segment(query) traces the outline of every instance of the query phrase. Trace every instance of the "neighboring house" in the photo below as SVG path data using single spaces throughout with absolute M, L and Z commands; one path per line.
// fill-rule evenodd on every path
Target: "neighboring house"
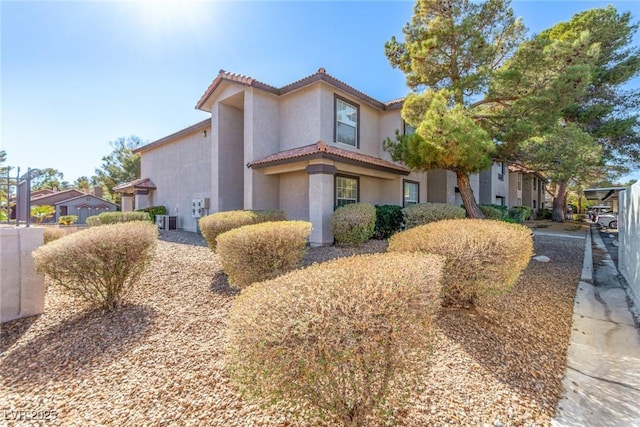
M 74 215 L 78 216 L 77 224 L 84 224 L 88 216 L 97 215 L 103 212 L 116 211 L 116 205 L 102 198 L 102 188 L 96 187 L 93 194 L 88 194 L 76 189 L 67 190 L 36 193 L 36 196 L 31 198 L 31 206 L 46 205 L 54 206 L 56 211 L 54 216 L 46 222 L 57 222 L 60 216 L 70 215 Z
M 394 162 L 383 148 L 383 140 L 395 137 L 396 130 L 407 131 L 400 115 L 402 100 L 380 102 L 328 74 L 321 68 L 316 73 L 288 85 L 277 88 L 246 76 L 221 71 L 198 101 L 196 108 L 209 113 L 210 117 L 187 128 L 135 150 L 141 157 L 141 179 L 114 188 L 123 194 L 123 211 L 163 204 L 177 218 L 178 228 L 196 232 L 198 217 L 214 212 L 241 209 L 282 209 L 289 219 L 308 220 L 314 224 L 309 240 L 313 246 L 333 243 L 328 219 L 336 207 L 355 202 L 403 205 L 428 201 L 457 203 L 455 173 L 439 170 L 422 173 L 412 172 L 402 164 Z M 472 180 L 477 195 L 478 178 Z
M 518 206 L 526 206 L 531 207 L 534 213 L 539 209 L 545 208 L 545 183 L 546 181 L 542 175 L 519 164 L 513 163 L 508 166 L 509 172 L 509 207 Z
M 479 177 L 480 182 L 479 197 L 480 204 L 493 204 L 503 206 L 510 206 L 510 176 L 507 164 L 503 162 L 493 162 L 490 168 L 480 172 Z

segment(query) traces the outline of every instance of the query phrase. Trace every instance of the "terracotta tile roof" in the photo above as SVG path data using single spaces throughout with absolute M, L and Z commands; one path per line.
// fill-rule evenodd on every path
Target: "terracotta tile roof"
M 115 191 L 122 190 L 131 188 L 132 189 L 156 189 L 155 184 L 148 178 L 142 178 L 140 179 L 121 184 L 112 188 Z
M 317 72 L 279 88 L 267 84 L 248 76 L 228 72 L 224 70 L 220 70 L 218 75 L 209 86 L 196 104 L 196 109 L 202 109 L 205 105 L 207 100 L 222 82 L 228 81 L 247 86 L 255 87 L 277 95 L 283 95 L 307 86 L 318 81 L 324 81 L 381 110 L 400 108 L 402 99 L 397 99 L 384 103 L 360 91 L 327 73 L 324 68 L 320 68 Z
M 408 175 L 410 170 L 403 166 L 375 157 L 342 149 L 334 146 L 328 145 L 322 141 L 318 141 L 317 143 L 276 153 L 255 161 L 248 163 L 247 167 L 258 168 L 301 160 L 308 158 L 326 158 L 355 164 L 366 167 L 388 171 L 404 175 Z

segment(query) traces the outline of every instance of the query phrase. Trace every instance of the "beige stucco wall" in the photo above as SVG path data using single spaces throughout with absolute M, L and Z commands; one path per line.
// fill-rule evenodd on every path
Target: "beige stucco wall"
M 427 172 L 427 202 L 438 203 L 456 204 L 455 187 L 457 182 L 455 173 L 441 169 L 438 169 Z
M 279 179 L 275 176 L 268 176 L 246 166 L 250 161 L 261 158 L 280 151 L 280 125 L 279 102 L 276 96 L 259 90 L 251 89 L 245 93 L 244 124 L 244 159 L 242 165 L 235 165 L 238 169 L 242 168 L 244 175 L 244 209 L 278 209 L 279 189 Z
M 340 90 L 328 85 L 321 85 L 321 139 L 338 147 L 346 150 L 353 151 L 377 157 L 381 156 L 381 140 L 379 130 L 379 122 L 380 110 L 375 109 L 362 101 Z M 335 142 L 334 138 L 335 102 L 335 95 L 338 95 L 352 103 L 359 106 L 360 119 L 359 126 L 359 148 L 346 144 Z
M 640 307 L 640 182 L 636 182 L 634 185 L 619 193 L 619 202 L 620 206 L 619 221 L 619 263 L 620 271 L 629 285 L 632 297 L 636 307 Z
M 505 205 L 509 206 L 509 173 L 508 168 L 504 165 L 504 175 L 502 171 L 501 163 L 493 162 L 490 168 L 480 172 L 479 177 L 479 196 L 477 198 L 481 204 L 499 204 L 497 200 L 498 196 L 504 198 Z M 502 180 L 498 179 L 501 174 L 503 178 Z
M 216 132 L 218 138 L 217 147 L 220 153 L 217 164 L 214 164 L 214 174 L 213 181 L 218 189 L 218 201 L 219 205 L 217 211 L 223 211 L 243 209 L 244 205 L 245 170 L 246 166 L 244 152 L 245 147 L 244 136 L 245 128 L 244 111 L 229 105 L 218 103 L 215 108 L 218 112 L 218 122 L 215 126 Z
M 153 193 L 153 205 L 165 205 L 169 215 L 178 215 L 178 227 L 190 231 L 197 231 L 197 219 L 192 217 L 191 208 L 191 200 L 197 198 L 211 198 L 211 129 L 207 128 L 207 137 L 203 137 L 201 129 L 174 142 L 162 145 L 141 153 L 141 177 L 150 178 L 157 188 Z
M 279 209 L 285 212 L 288 220 L 309 220 L 309 175 L 304 171 L 297 172 L 285 173 L 279 175 L 279 184 L 280 188 L 279 195 Z
M 315 143 L 322 138 L 321 125 L 322 114 L 321 109 L 321 89 L 319 83 L 282 96 L 280 100 L 279 117 L 278 121 L 280 124 L 280 146 L 278 151 L 282 151 Z M 325 142 L 330 142 L 330 139 L 325 139 Z
M 44 276 L 35 273 L 35 263 L 31 253 L 44 243 L 44 229 L 33 227 L 0 227 L 0 322 L 4 322 L 43 313 L 45 293 L 44 282 Z
M 518 205 L 518 199 L 523 200 L 523 194 L 522 189 L 518 189 L 518 176 L 522 172 L 509 172 L 509 195 L 508 206 L 511 207 Z

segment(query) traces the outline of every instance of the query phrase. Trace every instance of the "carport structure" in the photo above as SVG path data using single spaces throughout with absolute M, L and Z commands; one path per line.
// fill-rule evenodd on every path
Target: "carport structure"
M 587 200 L 591 200 L 598 201 L 598 204 L 604 204 L 609 205 L 614 212 L 618 212 L 619 208 L 618 199 L 618 195 L 620 191 L 627 189 L 627 187 L 610 187 L 606 188 L 591 188 L 583 190 L 584 195 Z

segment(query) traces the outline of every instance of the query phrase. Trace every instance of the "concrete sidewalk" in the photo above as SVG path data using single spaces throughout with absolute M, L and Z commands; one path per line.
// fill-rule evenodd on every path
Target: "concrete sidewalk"
M 551 424 L 555 426 L 640 426 L 640 332 L 636 327 L 627 303 L 627 296 L 615 265 L 608 254 L 604 254 L 604 260 L 594 267 L 592 245 L 599 251 L 607 250 L 596 228 L 592 226 L 586 234 L 585 254 L 582 275 L 575 298 L 572 332 L 567 357 L 567 369 L 563 383 L 565 392 L 558 404 L 556 417 Z

